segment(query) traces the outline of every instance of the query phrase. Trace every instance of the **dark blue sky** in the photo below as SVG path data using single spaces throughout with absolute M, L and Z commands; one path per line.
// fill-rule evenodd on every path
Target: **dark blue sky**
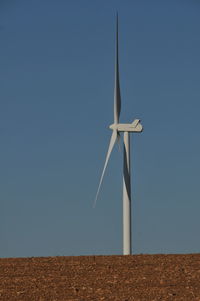
M 119 12 L 120 67 L 122 104 L 121 122 L 129 122 L 141 117 L 144 128 L 143 134 L 132 136 L 132 147 L 133 253 L 174 253 L 199 252 L 200 204 L 199 179 L 200 169 L 200 126 L 199 122 L 200 102 L 200 2 L 193 0 L 141 1 L 96 1 L 15 0 L 1 1 L 0 6 L 0 176 L 0 219 L 1 257 L 104 254 L 120 254 L 122 249 L 122 154 L 115 149 L 108 167 L 96 208 L 92 208 L 111 133 L 108 129 L 113 120 L 113 108 L 115 13 Z

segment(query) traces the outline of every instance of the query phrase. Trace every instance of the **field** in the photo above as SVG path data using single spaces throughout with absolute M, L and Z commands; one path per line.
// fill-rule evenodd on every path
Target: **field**
M 0 300 L 4 301 L 9 300 L 20 300 L 33 301 L 52 300 L 80 301 L 91 300 L 95 301 L 106 300 L 132 301 L 155 300 L 182 300 L 191 301 L 196 300 L 200 301 L 200 254 L 187 254 L 185 255 L 143 255 L 121 256 L 96 256 L 64 257 L 18 258 L 4 258 L 0 259 Z

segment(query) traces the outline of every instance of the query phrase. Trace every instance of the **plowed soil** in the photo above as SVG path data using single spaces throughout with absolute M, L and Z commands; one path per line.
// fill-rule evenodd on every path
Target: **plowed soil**
M 52 300 L 81 301 L 90 300 L 97 301 L 104 300 L 137 301 L 148 300 L 152 301 L 157 300 L 185 300 L 189 301 L 196 300 L 200 301 L 200 254 L 188 254 L 186 255 L 142 255 L 120 256 L 91 256 L 69 257 L 21 258 L 8 258 L 0 259 L 0 300 L 20 300 L 33 301 Z

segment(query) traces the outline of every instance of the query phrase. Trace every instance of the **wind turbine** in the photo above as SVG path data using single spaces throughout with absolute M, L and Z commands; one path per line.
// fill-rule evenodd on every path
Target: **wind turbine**
M 95 199 L 94 204 L 95 207 L 105 172 L 111 153 L 115 144 L 120 138 L 120 132 L 124 133 L 123 140 L 123 176 L 123 254 L 127 255 L 131 254 L 131 185 L 130 150 L 130 133 L 138 133 L 142 132 L 143 128 L 141 124 L 139 119 L 135 119 L 131 124 L 125 124 L 119 123 L 119 120 L 121 109 L 120 80 L 119 79 L 119 68 L 118 45 L 118 14 L 116 20 L 116 45 L 115 68 L 115 74 L 114 97 L 114 123 L 108 127 L 113 131 L 111 137 L 106 158 L 103 169 Z

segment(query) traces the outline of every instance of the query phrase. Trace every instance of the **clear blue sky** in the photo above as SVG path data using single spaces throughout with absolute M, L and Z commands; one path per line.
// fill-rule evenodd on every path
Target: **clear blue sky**
M 200 105 L 200 2 L 193 0 L 139 1 L 89 0 L 48 1 L 0 0 L 0 188 L 0 257 L 106 254 L 122 254 L 122 155 L 115 148 L 108 168 L 96 208 L 92 208 L 111 133 L 107 127 L 113 120 L 113 106 L 115 11 L 119 11 L 120 35 L 120 66 L 122 105 L 121 122 L 131 122 L 135 118 L 141 118 L 144 128 L 143 134 L 132 136 L 132 173 L 133 253 L 191 253 L 200 251 L 199 231 L 200 227 L 200 125 L 199 121 Z

